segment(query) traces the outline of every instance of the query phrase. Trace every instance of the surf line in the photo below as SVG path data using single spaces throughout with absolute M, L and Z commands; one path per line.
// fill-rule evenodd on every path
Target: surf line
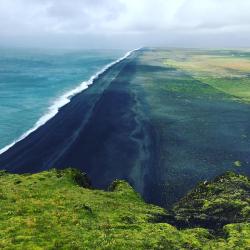
M 41 116 L 32 128 L 28 130 L 24 133 L 18 138 L 11 143 L 1 149 L 0 150 L 0 154 L 2 154 L 12 147 L 18 142 L 24 139 L 29 135 L 40 127 L 42 126 L 52 118 L 58 113 L 60 108 L 61 108 L 70 102 L 72 97 L 81 92 L 87 89 L 90 85 L 94 83 L 95 80 L 113 66 L 129 57 L 132 53 L 141 49 L 142 48 L 137 48 L 126 53 L 125 55 L 118 59 L 110 63 L 105 66 L 99 71 L 88 79 L 87 81 L 83 81 L 80 85 L 73 89 L 67 92 L 55 100 L 53 104 L 48 108 L 48 112 Z

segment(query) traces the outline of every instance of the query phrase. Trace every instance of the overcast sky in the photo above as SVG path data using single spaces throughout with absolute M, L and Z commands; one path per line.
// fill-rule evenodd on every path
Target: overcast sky
M 0 0 L 0 45 L 5 46 L 49 47 L 116 48 L 131 48 L 143 46 L 199 47 L 250 47 L 250 0 Z

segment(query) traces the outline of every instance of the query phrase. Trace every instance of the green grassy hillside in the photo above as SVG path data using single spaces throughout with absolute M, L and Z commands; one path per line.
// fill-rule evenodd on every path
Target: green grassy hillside
M 0 249 L 151 249 L 246 249 L 250 244 L 250 224 L 246 223 L 249 210 L 249 178 L 234 174 L 226 174 L 223 178 L 225 185 L 218 184 L 218 180 L 213 183 L 198 186 L 193 192 L 195 198 L 189 199 L 192 192 L 178 204 L 174 208 L 172 212 L 168 212 L 159 207 L 145 203 L 129 184 L 123 181 L 116 181 L 111 184 L 108 191 L 95 190 L 91 189 L 88 179 L 85 175 L 73 169 L 53 170 L 31 175 L 29 174 L 19 175 L 0 172 Z M 225 225 L 220 231 L 215 233 L 204 228 L 193 228 L 192 221 L 187 225 L 191 228 L 178 229 L 174 226 L 167 223 L 173 215 L 188 219 L 197 207 L 205 215 L 215 209 L 224 209 L 227 205 L 236 204 L 234 212 L 238 215 L 232 220 L 233 224 Z M 217 193 L 223 193 L 224 188 L 227 195 L 222 197 Z M 228 222 L 231 223 L 230 219 L 232 215 L 228 213 Z

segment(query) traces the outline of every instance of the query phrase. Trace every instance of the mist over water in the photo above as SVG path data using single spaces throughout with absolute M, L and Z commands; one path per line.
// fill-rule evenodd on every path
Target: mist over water
M 41 117 L 46 118 L 46 114 L 51 116 L 56 110 L 50 109 L 65 104 L 55 102 L 64 102 L 68 99 L 61 97 L 72 90 L 78 87 L 83 82 L 89 80 L 92 75 L 99 71 L 106 65 L 116 60 L 124 54 L 125 50 L 50 50 L 12 49 L 1 49 L 0 54 L 0 149 L 14 141 L 34 126 Z

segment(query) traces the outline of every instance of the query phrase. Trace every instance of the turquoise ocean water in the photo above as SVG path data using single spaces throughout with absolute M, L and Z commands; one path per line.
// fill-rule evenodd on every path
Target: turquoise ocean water
M 86 81 L 106 66 L 124 55 L 125 51 L 117 50 L 83 50 L 79 51 L 65 50 L 38 50 L 16 49 L 0 49 L 0 149 L 20 138 L 27 131 L 44 122 L 51 116 L 56 113 L 58 108 L 67 102 L 68 93 L 72 90 L 72 95 L 81 86 L 82 82 Z

